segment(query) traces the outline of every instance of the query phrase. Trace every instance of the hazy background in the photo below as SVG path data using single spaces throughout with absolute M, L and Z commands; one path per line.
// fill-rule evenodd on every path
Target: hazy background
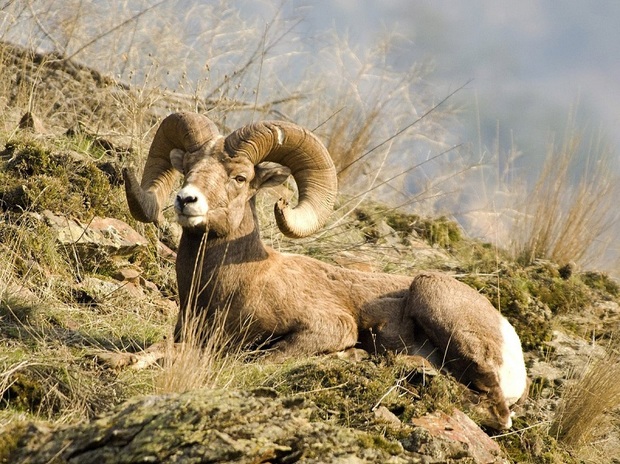
M 140 88 L 159 87 L 193 96 L 206 104 L 221 125 L 230 128 L 258 117 L 285 117 L 314 129 L 325 141 L 336 141 L 357 156 L 381 141 L 390 140 L 363 162 L 370 161 L 342 184 L 342 190 L 356 191 L 395 178 L 372 193 L 393 205 L 403 205 L 420 214 L 447 214 L 458 220 L 467 232 L 508 248 L 516 219 L 529 216 L 521 203 L 535 183 L 549 154 L 549 142 L 562 143 L 566 129 L 584 139 L 576 162 L 570 167 L 576 180 L 600 154 L 611 153 L 610 171 L 619 174 L 620 60 L 620 0 L 525 0 L 518 2 L 503 0 L 292 0 L 278 1 L 256 0 L 8 0 L 0 3 L 0 38 L 44 50 L 53 50 Z M 369 121 L 369 143 L 354 146 L 357 133 L 329 132 L 328 126 L 346 113 L 354 124 Z M 618 274 L 620 235 L 610 229 L 604 238 L 605 256 L 595 264 Z M 447 96 L 457 91 L 439 110 L 394 139 L 390 139 Z M 618 207 L 607 212 L 611 220 L 620 218 Z M 407 174 L 394 178 L 399 171 Z
M 390 64 L 405 69 L 411 62 L 428 60 L 433 64 L 435 82 L 447 92 L 469 82 L 459 96 L 466 104 L 463 123 L 470 131 L 474 131 L 477 118 L 481 118 L 483 143 L 493 143 L 496 133 L 496 122 L 500 123 L 500 136 L 504 144 L 510 132 L 523 144 L 538 143 L 554 130 L 564 124 L 569 108 L 578 106 L 584 124 L 605 129 L 616 143 L 620 142 L 620 132 L 615 130 L 620 120 L 620 2 L 613 0 L 526 0 L 517 2 L 504 0 L 471 0 L 466 2 L 446 0 L 360 0 L 318 0 L 312 1 L 295 0 L 285 4 L 286 10 L 295 11 L 304 18 L 304 35 L 319 48 L 322 34 L 334 28 L 347 37 L 353 45 L 362 48 L 370 46 L 387 33 L 395 33 L 400 37 L 399 52 L 392 55 Z
M 570 115 L 575 114 L 577 126 L 587 137 L 600 138 L 610 145 L 618 162 L 620 107 L 620 2 L 613 0 L 526 0 L 517 2 L 504 0 L 471 0 L 466 2 L 446 0 L 389 0 L 385 1 L 325 0 L 312 1 L 294 0 L 287 7 L 304 17 L 305 36 L 319 48 L 322 34 L 334 28 L 359 49 L 371 46 L 387 34 L 396 34 L 397 46 L 390 56 L 389 65 L 405 69 L 413 62 L 430 62 L 433 69 L 432 78 L 438 97 L 466 84 L 455 96 L 461 110 L 457 123 L 452 129 L 458 143 L 463 142 L 482 158 L 495 154 L 499 159 L 489 160 L 501 166 L 512 146 L 519 154 L 510 169 L 510 176 L 519 176 L 531 183 L 540 170 L 547 143 L 560 138 Z M 501 195 L 510 192 L 510 185 L 499 185 L 495 202 L 489 189 L 471 190 L 461 197 L 461 206 L 451 212 L 473 233 L 492 238 L 493 230 L 476 222 L 468 213 L 476 209 L 502 208 Z M 612 231 L 616 238 L 609 246 L 607 264 L 616 272 L 620 235 Z

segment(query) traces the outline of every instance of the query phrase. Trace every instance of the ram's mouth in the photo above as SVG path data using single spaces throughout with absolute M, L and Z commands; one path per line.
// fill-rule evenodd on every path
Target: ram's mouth
M 177 221 L 182 227 L 191 228 L 199 228 L 206 229 L 206 223 L 204 215 L 190 215 L 181 213 L 177 213 Z

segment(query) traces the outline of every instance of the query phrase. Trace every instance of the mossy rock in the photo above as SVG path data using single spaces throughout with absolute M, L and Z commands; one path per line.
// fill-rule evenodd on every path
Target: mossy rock
M 374 203 L 368 203 L 355 210 L 356 218 L 368 241 L 374 243 L 381 235 L 377 228 L 377 224 L 382 221 L 395 231 L 403 241 L 410 237 L 421 238 L 432 245 L 444 248 L 450 248 L 462 240 L 462 231 L 457 223 L 443 216 L 435 219 L 423 218 L 416 214 L 408 213 Z
M 417 215 L 403 213 L 396 210 L 392 210 L 386 214 L 385 218 L 388 225 L 398 232 L 402 236 L 417 235 L 427 241 L 429 244 L 438 246 L 442 248 L 449 248 L 462 240 L 462 233 L 458 224 L 443 216 L 435 219 L 423 218 Z
M 476 274 L 468 274 L 460 279 L 487 296 L 492 303 L 506 316 L 515 327 L 526 350 L 543 348 L 547 342 L 551 340 L 553 327 L 552 320 L 557 315 L 563 316 L 587 312 L 593 302 L 599 299 L 615 299 L 620 293 L 618 285 L 611 279 L 603 274 L 590 272 L 580 273 L 565 273 L 560 266 L 548 261 L 539 261 L 527 267 L 503 263 L 498 273 L 494 275 Z
M 96 420 L 85 424 L 51 428 L 30 424 L 18 423 L 5 431 L 0 461 L 40 463 L 49 462 L 114 463 L 145 462 L 296 462 L 301 460 L 308 463 L 341 462 L 348 458 L 360 463 L 391 462 L 397 464 L 411 462 L 416 457 L 415 453 L 406 453 L 398 443 L 348 428 L 311 420 L 313 408 L 312 403 L 264 396 L 262 392 L 248 393 L 203 390 L 181 394 L 135 398 Z
M 591 271 L 587 271 L 579 275 L 580 280 L 591 289 L 599 293 L 599 294 L 604 300 L 620 298 L 620 284 L 612 279 L 609 275 L 603 273 Z
M 8 143 L 0 154 L 0 159 L 6 160 L 3 167 L 0 190 L 1 205 L 4 210 L 13 212 L 30 211 L 39 212 L 46 209 L 62 212 L 83 219 L 88 219 L 95 215 L 118 217 L 126 217 L 126 210 L 119 184 L 111 174 L 110 161 L 96 163 L 90 156 L 82 155 L 74 151 L 60 151 L 55 147 L 47 148 L 35 139 Z M 100 166 L 106 167 L 104 171 Z
M 266 385 L 271 386 L 283 395 L 300 395 L 317 405 L 316 419 L 372 431 L 386 430 L 386 424 L 376 420 L 374 409 L 379 406 L 385 407 L 400 420 L 403 426 L 384 433 L 393 438 L 402 437 L 411 431 L 409 426 L 411 418 L 421 416 L 429 412 L 439 410 L 450 411 L 455 407 L 460 407 L 467 389 L 447 374 L 431 375 L 424 374 L 419 365 L 411 362 L 408 356 L 389 354 L 353 363 L 348 361 L 331 358 L 315 358 L 303 363 L 297 363 L 282 370 L 279 374 L 269 379 Z

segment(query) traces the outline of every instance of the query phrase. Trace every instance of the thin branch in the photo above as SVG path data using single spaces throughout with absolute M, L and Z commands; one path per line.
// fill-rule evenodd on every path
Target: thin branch
M 161 1 L 139 12 L 130 18 L 124 21 L 108 30 L 100 34 L 79 48 L 65 59 L 67 61 L 71 60 L 77 55 L 97 42 L 115 31 L 134 21 L 138 19 L 144 15 L 148 12 L 160 6 L 168 0 L 161 0 Z
M 390 141 L 392 140 L 418 123 L 427 116 L 433 112 L 453 96 L 468 85 L 472 81 L 470 80 L 446 96 L 438 103 L 433 106 L 418 118 L 395 133 L 369 150 L 358 158 L 342 168 L 337 174 L 340 174 L 347 169 Z

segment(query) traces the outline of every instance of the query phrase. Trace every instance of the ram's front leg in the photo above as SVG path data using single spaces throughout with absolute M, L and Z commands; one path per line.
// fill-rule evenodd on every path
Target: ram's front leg
M 142 351 L 134 353 L 115 351 L 101 351 L 92 354 L 97 363 L 108 368 L 115 369 L 123 369 L 128 367 L 137 370 L 141 370 L 156 364 L 164 358 L 174 352 L 179 344 L 173 344 L 167 341 L 155 343 Z
M 388 351 L 409 354 L 417 354 L 419 342 L 416 336 L 415 321 L 405 313 L 404 308 L 405 301 L 403 297 L 381 297 L 366 303 L 362 309 L 360 317 L 359 346 L 370 353 L 384 353 Z

